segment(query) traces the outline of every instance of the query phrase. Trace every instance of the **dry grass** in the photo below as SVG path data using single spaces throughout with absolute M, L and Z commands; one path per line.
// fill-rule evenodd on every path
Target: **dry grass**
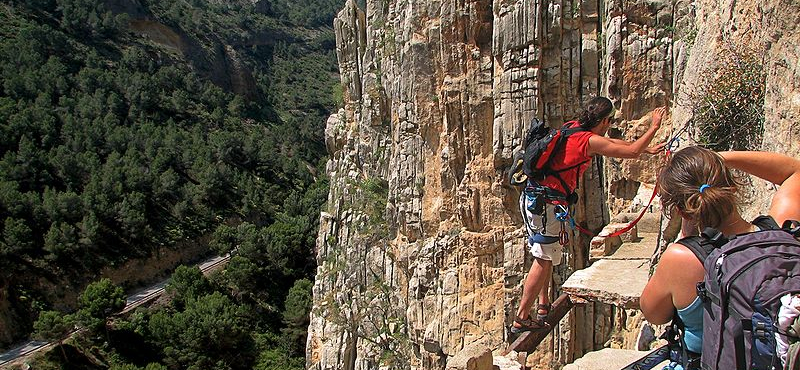
M 696 139 L 701 145 L 713 150 L 754 150 L 761 146 L 764 129 L 765 72 L 762 56 L 756 51 L 730 45 L 717 57 L 717 64 L 701 77 L 696 87 L 689 92 L 689 107 L 693 115 L 693 120 L 696 130 Z

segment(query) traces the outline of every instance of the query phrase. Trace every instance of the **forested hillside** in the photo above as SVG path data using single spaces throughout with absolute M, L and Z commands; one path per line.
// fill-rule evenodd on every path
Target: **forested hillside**
M 99 368 L 159 368 L 302 368 L 306 323 L 315 264 L 313 251 L 320 207 L 327 197 L 327 182 L 324 178 L 324 123 L 340 98 L 331 19 L 343 0 L 266 1 L 44 0 L 4 0 L 0 5 L 0 273 L 0 308 L 15 327 L 5 327 L 2 342 L 5 346 L 29 333 L 40 311 L 48 312 L 37 326 L 39 336 L 54 338 L 55 323 L 67 321 L 91 329 L 87 336 L 48 356 L 54 362 L 76 363 L 80 357 Z M 226 270 L 207 279 L 194 269 L 183 268 L 171 287 L 175 301 L 135 313 L 131 321 L 121 320 L 103 331 L 89 317 L 105 316 L 109 310 L 89 309 L 91 299 L 58 303 L 58 288 L 78 294 L 102 269 L 206 239 L 214 252 L 235 251 Z M 140 282 L 123 282 L 128 290 Z

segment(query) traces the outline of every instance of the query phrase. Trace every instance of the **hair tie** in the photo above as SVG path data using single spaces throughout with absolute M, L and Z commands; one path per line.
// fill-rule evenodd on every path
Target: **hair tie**
M 712 187 L 713 186 L 706 184 L 704 184 L 699 187 L 699 192 L 702 193 L 708 188 Z

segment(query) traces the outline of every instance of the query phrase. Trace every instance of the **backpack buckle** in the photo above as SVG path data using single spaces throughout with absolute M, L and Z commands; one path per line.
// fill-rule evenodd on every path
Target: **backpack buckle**
M 702 300 L 700 301 L 707 302 L 708 300 L 708 294 L 707 289 L 704 282 L 698 282 L 696 286 L 696 290 L 697 296 Z
M 781 228 L 796 237 L 800 237 L 800 222 L 796 220 L 785 220 Z
M 667 341 L 671 346 L 680 345 L 680 339 L 681 333 L 674 321 L 668 325 L 665 330 L 659 338 L 659 339 L 663 339 Z
M 767 334 L 766 327 L 765 323 L 758 321 L 753 329 L 753 335 L 757 338 L 766 338 Z
M 729 241 L 722 233 L 717 230 L 713 228 L 708 227 L 703 230 L 701 235 L 710 242 L 716 247 L 720 247 L 725 244 Z

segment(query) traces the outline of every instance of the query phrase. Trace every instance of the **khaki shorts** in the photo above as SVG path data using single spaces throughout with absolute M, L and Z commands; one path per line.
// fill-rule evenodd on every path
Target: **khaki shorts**
M 533 257 L 545 260 L 552 261 L 554 266 L 562 264 L 563 246 L 559 243 L 558 235 L 561 229 L 561 222 L 556 219 L 556 212 L 561 211 L 561 207 L 549 203 L 545 204 L 543 215 L 537 215 L 531 212 L 528 207 L 534 200 L 524 192 L 521 193 L 519 202 L 520 212 L 523 217 L 528 237 L 526 243 Z

